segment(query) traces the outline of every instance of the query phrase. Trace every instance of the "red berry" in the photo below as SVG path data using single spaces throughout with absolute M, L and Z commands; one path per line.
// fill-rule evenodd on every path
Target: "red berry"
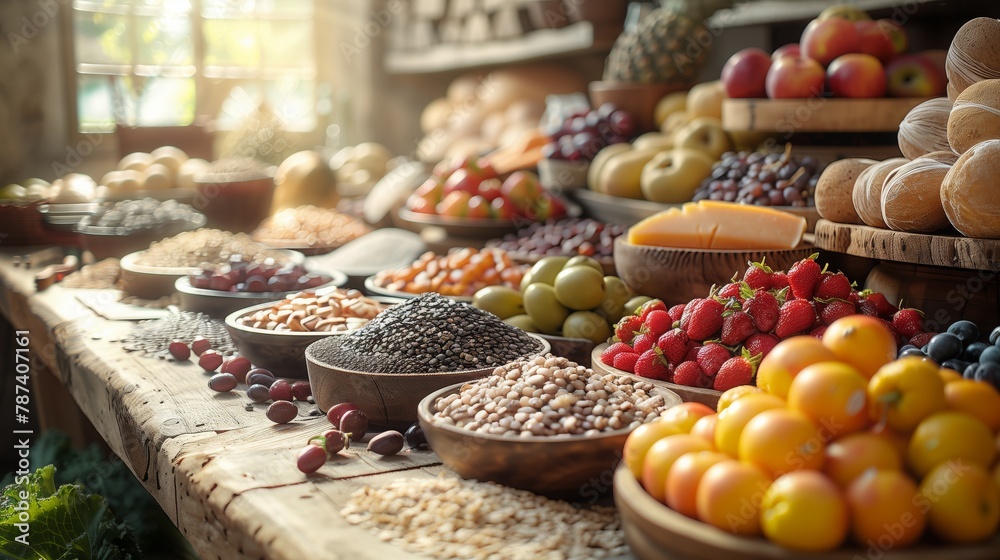
M 820 313 L 821 320 L 824 325 L 829 325 L 838 319 L 847 316 L 852 315 L 857 313 L 856 306 L 849 301 L 841 299 L 836 299 L 829 302 L 825 305 Z
M 650 349 L 655 345 L 657 338 L 649 333 L 644 333 L 637 336 L 633 339 L 633 348 L 634 352 L 641 355 Z
M 923 314 L 919 310 L 911 308 L 906 308 L 898 311 L 892 316 L 892 323 L 898 333 L 907 339 L 909 339 L 924 331 L 923 322 Z
M 347 402 L 343 402 L 334 405 L 329 408 L 327 412 L 327 417 L 330 423 L 336 428 L 340 429 L 341 418 L 348 412 L 354 410 L 358 410 L 358 407 L 352 403 Z
M 777 322 L 780 307 L 777 298 L 769 292 L 765 291 L 757 291 L 753 296 L 745 300 L 743 306 L 743 310 L 752 318 L 755 328 L 761 332 L 770 332 L 775 326 Z
M 809 336 L 822 340 L 823 335 L 829 326 L 825 325 L 821 325 L 816 327 L 809 332 Z
M 786 273 L 780 271 L 774 273 L 771 278 L 771 283 L 772 289 L 776 291 L 784 289 L 789 287 L 789 283 L 788 278 Z
M 741 286 L 738 282 L 733 282 L 726 285 L 721 289 L 719 291 L 717 295 L 720 299 L 728 299 L 733 298 L 742 299 L 740 295 L 741 293 Z
M 702 341 L 707 340 L 719 332 L 722 326 L 723 318 L 722 316 L 725 308 L 722 303 L 714 299 L 709 298 L 701 301 L 692 313 L 685 330 L 691 340 Z
M 623 342 L 617 342 L 610 345 L 601 353 L 600 360 L 603 363 L 607 365 L 614 365 L 614 359 L 618 354 L 625 353 L 633 353 L 632 348 L 627 344 Z
M 631 351 L 618 353 L 614 356 L 612 366 L 620 370 L 630 373 L 634 373 L 636 363 L 639 357 L 639 355 Z
M 693 387 L 710 388 L 712 384 L 711 379 L 705 375 L 698 363 L 694 361 L 685 361 L 676 367 L 673 376 L 673 383 L 686 386 Z
M 300 471 L 307 474 L 315 472 L 325 464 L 328 458 L 328 453 L 326 449 L 317 445 L 310 444 L 300 450 L 297 456 L 297 466 Z
M 679 322 L 687 305 L 683 304 L 673 305 L 670 309 L 669 307 L 668 313 L 673 321 L 674 322 Z
M 684 362 L 688 361 L 692 361 L 696 362 L 698 353 L 703 346 L 694 341 L 690 341 L 688 345 L 688 349 L 687 353 L 682 361 Z
M 795 298 L 802 299 L 810 299 L 814 296 L 821 274 L 821 268 L 815 259 L 818 255 L 815 254 L 794 264 L 789 270 L 787 274 L 790 289 Z
M 720 339 L 723 345 L 735 347 L 757 331 L 752 318 L 745 311 L 735 311 L 723 318 L 722 330 Z
M 183 341 L 175 340 L 168 345 L 168 350 L 172 357 L 179 361 L 188 360 L 191 354 L 190 348 Z
M 929 343 L 936 333 L 919 333 L 910 338 L 909 343 L 910 344 L 917 347 L 917 348 L 921 348 Z
M 665 303 L 661 300 L 657 299 L 653 299 L 643 304 L 639 309 L 636 314 L 640 316 L 641 319 L 644 323 L 649 313 L 658 310 L 666 311 L 667 309 Z
M 715 376 L 724 362 L 731 358 L 730 351 L 722 345 L 714 343 L 707 343 L 697 352 L 697 362 L 704 374 L 710 377 Z
M 200 336 L 193 339 L 191 343 L 191 349 L 195 355 L 199 356 L 203 353 L 208 350 L 212 348 L 211 342 L 205 338 Z
M 642 324 L 642 318 L 636 315 L 630 315 L 622 318 L 615 326 L 615 337 L 620 341 L 629 344 L 633 342 L 634 337 L 641 332 Z
M 765 357 L 780 341 L 777 337 L 772 334 L 766 333 L 758 333 L 748 338 L 744 343 L 744 348 L 749 352 L 751 356 L 758 356 Z
M 266 412 L 267 418 L 276 423 L 282 424 L 290 422 L 296 418 L 298 413 L 297 407 L 292 403 L 288 401 L 278 401 L 270 404 Z
M 715 390 L 724 391 L 737 386 L 751 384 L 758 364 L 760 363 L 760 357 L 752 356 L 748 350 L 744 349 L 741 355 L 733 357 L 728 360 L 723 364 L 714 379 L 713 387 Z
M 866 290 L 860 294 L 861 300 L 859 304 L 859 308 L 864 314 L 879 317 L 885 319 L 891 319 L 898 309 L 888 301 L 884 295 L 878 292 L 871 292 Z
M 656 350 L 650 349 L 640 355 L 635 365 L 635 374 L 641 377 L 666 381 L 669 381 L 671 377 L 669 367 Z
M 307 381 L 297 381 L 291 384 L 290 389 L 292 395 L 295 400 L 303 401 L 307 401 L 312 394 L 311 391 L 311 384 Z
M 816 320 L 816 313 L 810 301 L 803 299 L 789 300 L 780 308 L 778 320 L 773 333 L 780 339 L 784 339 L 794 335 L 802 333 L 811 328 Z
M 843 273 L 831 273 L 827 272 L 822 274 L 818 283 L 815 294 L 815 299 L 845 299 L 849 297 L 852 289 L 850 281 Z
M 273 401 L 292 401 L 293 399 L 290 383 L 283 379 L 279 379 L 272 384 L 269 389 L 269 395 Z
M 666 310 L 653 310 L 647 314 L 643 322 L 650 334 L 657 338 L 671 329 L 673 322 L 669 314 Z
M 663 357 L 670 364 L 676 366 L 682 362 L 688 351 L 688 346 L 689 338 L 685 331 L 677 328 L 664 333 L 657 341 L 657 346 L 660 350 Z
M 686 330 L 691 316 L 700 303 L 705 300 L 702 298 L 695 298 L 686 304 L 679 323 L 680 328 Z
M 246 358 L 241 356 L 234 356 L 224 361 L 221 367 L 220 372 L 233 374 L 240 383 L 246 382 L 246 377 L 252 366 L 250 361 Z
M 214 372 L 222 365 L 224 358 L 222 354 L 214 350 L 207 350 L 199 355 L 199 366 L 208 372 Z
M 772 280 L 773 270 L 763 262 L 752 262 L 744 274 L 743 280 L 751 289 L 756 290 L 760 289 L 767 290 L 772 288 Z

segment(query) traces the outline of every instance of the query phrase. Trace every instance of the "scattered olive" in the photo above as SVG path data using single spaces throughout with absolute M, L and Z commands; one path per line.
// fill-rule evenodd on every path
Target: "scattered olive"
M 345 412 L 340 420 L 339 428 L 342 432 L 349 433 L 352 441 L 361 441 L 367 433 L 368 425 L 368 418 L 362 410 L 355 409 Z
M 290 388 L 293 399 L 301 401 L 306 401 L 311 395 L 311 384 L 307 381 L 297 381 L 292 383 Z
M 327 451 L 321 446 L 310 444 L 299 451 L 297 458 L 297 466 L 301 472 L 308 474 L 315 472 L 325 464 L 328 458 Z
M 403 449 L 404 441 L 404 436 L 397 431 L 391 430 L 377 435 L 370 440 L 367 447 L 369 451 L 385 456 L 395 455 Z
M 189 359 L 191 352 L 187 344 L 178 340 L 174 340 L 169 344 L 168 349 L 169 353 L 178 361 L 184 361 Z
M 211 342 L 207 339 L 203 337 L 199 336 L 194 338 L 191 343 L 191 349 L 195 355 L 201 356 L 204 352 L 212 348 Z
M 275 423 L 283 424 L 291 421 L 298 415 L 298 409 L 294 404 L 288 401 L 276 401 L 269 406 L 266 412 L 266 416 Z
M 334 427 L 339 429 L 342 417 L 347 412 L 353 410 L 358 410 L 358 407 L 352 403 L 344 402 L 332 406 L 327 412 L 327 418 Z
M 271 399 L 275 401 L 291 401 L 293 400 L 291 388 L 290 384 L 286 380 L 280 379 L 282 380 L 277 380 L 270 386 L 269 391 Z
M 240 383 L 245 382 L 248 373 L 251 369 L 251 363 L 247 358 L 240 356 L 234 356 L 224 361 L 221 367 L 220 371 L 224 373 L 232 373 Z
M 264 403 L 270 400 L 269 390 L 267 386 L 259 384 L 252 384 L 247 390 L 247 395 L 254 403 Z
M 253 385 L 261 385 L 268 388 L 276 381 L 275 377 L 261 373 L 257 373 L 251 372 L 246 379 L 246 383 Z
M 349 438 L 347 434 L 336 429 L 326 430 L 322 435 L 310 439 L 310 443 L 324 446 L 327 452 L 332 455 L 337 453 L 345 448 L 349 446 Z
M 411 449 L 420 450 L 424 450 L 429 449 L 429 444 L 423 431 L 419 423 L 415 423 L 409 427 L 404 434 L 404 436 L 406 443 Z
M 213 350 L 207 350 L 201 354 L 199 358 L 199 366 L 208 372 L 214 372 L 222 365 L 224 358 L 220 352 Z
M 232 373 L 217 373 L 210 378 L 207 385 L 213 390 L 219 392 L 228 392 L 234 389 L 237 384 L 237 379 Z

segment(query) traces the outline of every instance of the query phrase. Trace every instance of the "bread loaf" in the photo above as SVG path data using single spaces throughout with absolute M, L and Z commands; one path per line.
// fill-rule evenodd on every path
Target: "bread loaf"
M 855 209 L 862 221 L 867 225 L 884 229 L 888 227 L 882 216 L 882 192 L 885 179 L 891 171 L 908 162 L 907 158 L 892 158 L 872 165 L 864 170 L 857 179 L 852 195 Z
M 943 208 L 951 224 L 960 232 L 968 237 L 993 238 L 1000 238 L 1000 193 L 997 188 L 997 179 L 1000 175 L 1000 140 L 993 139 L 985 141 L 972 147 L 965 152 L 946 175 L 941 187 L 941 199 Z
M 891 171 L 886 178 L 882 193 L 882 218 L 889 228 L 898 231 L 928 233 L 939 231 L 950 225 L 942 205 L 941 196 L 941 186 L 944 178 L 950 169 L 949 165 L 925 157 L 914 160 Z

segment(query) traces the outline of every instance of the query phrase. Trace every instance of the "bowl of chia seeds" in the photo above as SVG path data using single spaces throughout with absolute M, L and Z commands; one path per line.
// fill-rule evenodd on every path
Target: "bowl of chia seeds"
M 488 377 L 498 367 L 519 359 L 541 355 L 549 351 L 549 345 L 545 340 L 504 323 L 494 315 L 434 293 L 427 293 L 388 308 L 358 330 L 312 343 L 305 351 L 308 374 L 316 403 L 323 411 L 340 402 L 352 402 L 366 413 L 373 424 L 390 427 L 407 427 L 417 420 L 417 405 L 427 395 L 449 385 Z

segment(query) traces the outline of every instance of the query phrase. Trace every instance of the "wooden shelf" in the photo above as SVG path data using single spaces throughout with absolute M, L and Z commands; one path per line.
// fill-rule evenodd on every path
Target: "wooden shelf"
M 885 98 L 867 99 L 811 98 L 807 99 L 727 99 L 723 101 L 723 128 L 728 131 L 774 132 L 788 134 L 799 132 L 896 132 L 900 123 L 909 111 L 928 98 Z
M 901 232 L 858 225 L 836 223 L 821 219 L 816 226 L 814 243 L 819 249 L 874 259 L 906 263 L 977 270 L 1000 271 L 1000 239 L 981 239 L 964 237 L 957 235 L 933 235 Z
M 609 51 L 615 37 L 604 38 L 595 33 L 595 28 L 590 22 L 581 21 L 559 29 L 536 30 L 516 39 L 496 40 L 479 43 L 438 45 L 422 50 L 387 52 L 385 59 L 386 72 L 397 74 L 425 74 L 532 61 L 563 56 L 575 56 Z
M 814 18 L 825 9 L 836 3 L 825 0 L 761 0 L 740 3 L 732 9 L 720 11 L 710 18 L 709 25 L 713 28 L 727 28 L 758 25 L 768 25 L 785 22 L 805 21 Z M 913 14 L 905 11 L 899 0 L 855 0 L 849 4 L 867 12 L 885 13 L 889 17 L 896 11 L 908 17 Z M 955 3 L 948 0 L 922 0 L 917 7 L 921 10 L 933 5 L 942 6 Z M 912 6 L 905 6 L 905 8 L 912 11 Z

